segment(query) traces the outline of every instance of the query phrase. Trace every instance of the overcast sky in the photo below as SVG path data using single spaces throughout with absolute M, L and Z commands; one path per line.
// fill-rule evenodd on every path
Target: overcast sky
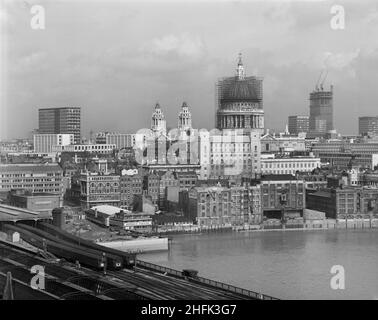
M 1 88 L 0 139 L 28 136 L 38 126 L 38 107 L 81 106 L 83 117 L 83 134 L 89 137 L 89 131 L 107 131 L 133 132 L 140 128 L 150 127 L 152 110 L 157 101 L 162 106 L 169 127 L 177 127 L 177 116 L 182 102 L 186 101 L 191 108 L 194 128 L 214 128 L 215 82 L 219 77 L 235 75 L 238 52 L 242 53 L 247 75 L 257 75 L 264 78 L 264 103 L 266 127 L 283 130 L 290 114 L 309 114 L 309 93 L 314 87 L 321 70 L 325 68 L 329 70 L 326 86 L 334 84 L 334 115 L 336 129 L 342 133 L 356 133 L 358 115 L 378 115 L 378 5 L 376 0 L 353 1 L 247 1 L 171 2 L 135 3 L 123 1 L 2 1 L 1 16 L 1 74 Z M 34 4 L 42 4 L 46 11 L 46 30 L 32 30 L 30 7 Z M 344 6 L 346 15 L 345 30 L 331 30 L 331 6 L 336 3 Z

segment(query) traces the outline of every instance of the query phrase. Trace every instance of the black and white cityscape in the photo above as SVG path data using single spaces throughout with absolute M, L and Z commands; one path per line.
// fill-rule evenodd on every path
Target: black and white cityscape
M 373 300 L 378 298 L 378 94 L 376 87 L 378 64 L 378 5 L 376 1 L 152 1 L 61 1 L 45 0 L 9 1 L 1 0 L 0 197 L 0 299 L 7 300 Z M 150 305 L 139 314 L 171 317 L 182 310 L 155 308 Z M 197 314 L 232 314 L 232 307 L 212 308 L 208 303 Z

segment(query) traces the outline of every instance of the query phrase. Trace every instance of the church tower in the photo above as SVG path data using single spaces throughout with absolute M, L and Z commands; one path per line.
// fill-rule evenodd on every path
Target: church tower
M 155 109 L 152 115 L 152 123 L 151 128 L 155 133 L 160 134 L 166 135 L 166 121 L 163 113 L 159 104 L 158 102 L 155 106 Z
M 191 113 L 189 109 L 189 107 L 186 102 L 183 102 L 180 113 L 179 112 L 178 123 L 178 129 L 181 131 L 186 131 L 192 129 L 192 120 Z

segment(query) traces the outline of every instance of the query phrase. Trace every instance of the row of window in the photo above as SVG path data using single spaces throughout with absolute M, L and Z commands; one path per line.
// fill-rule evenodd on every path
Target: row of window
M 294 162 L 282 163 L 278 163 L 272 162 L 270 163 L 266 161 L 262 160 L 261 163 L 262 168 L 315 168 L 319 166 L 321 164 L 318 162 L 308 162 L 310 163 L 304 162 Z

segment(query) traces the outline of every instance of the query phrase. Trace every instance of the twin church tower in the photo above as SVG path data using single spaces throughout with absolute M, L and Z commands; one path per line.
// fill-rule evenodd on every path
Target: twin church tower
M 257 131 L 262 134 L 264 130 L 263 90 L 262 83 L 262 79 L 254 76 L 247 77 L 245 72 L 240 53 L 235 76 L 223 78 L 219 80 L 216 87 L 217 91 L 216 117 L 215 124 L 216 128 L 221 130 L 230 129 L 240 129 Z M 166 121 L 162 110 L 159 104 L 156 104 L 155 109 L 152 115 L 152 123 L 151 128 L 154 132 L 166 134 Z M 188 105 L 184 102 L 181 108 L 178 119 L 178 130 L 188 130 L 192 128 L 192 118 Z

